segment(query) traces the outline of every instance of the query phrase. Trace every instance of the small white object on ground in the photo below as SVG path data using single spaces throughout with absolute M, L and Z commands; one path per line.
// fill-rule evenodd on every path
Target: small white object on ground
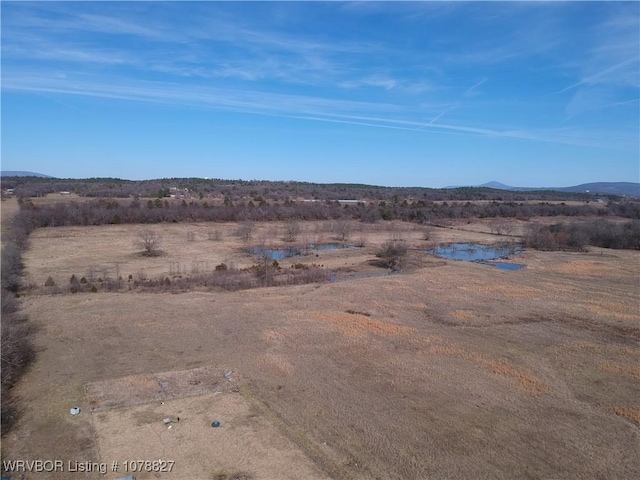
M 70 414 L 76 416 L 74 415 L 78 415 L 80 413 L 80 409 L 77 407 L 72 407 L 70 410 Z

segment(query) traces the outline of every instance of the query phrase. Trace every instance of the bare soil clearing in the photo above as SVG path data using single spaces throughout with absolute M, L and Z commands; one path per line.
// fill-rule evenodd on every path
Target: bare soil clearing
M 19 425 L 3 441 L 4 458 L 54 458 L 112 462 L 123 455 L 154 455 L 164 447 L 175 446 L 176 475 L 168 478 L 232 478 L 237 472 L 253 479 L 283 478 L 298 471 L 297 478 L 392 479 L 637 478 L 640 474 L 640 375 L 639 252 L 595 250 L 585 253 L 525 251 L 517 260 L 527 268 L 508 272 L 478 264 L 428 259 L 407 273 L 324 284 L 265 288 L 236 292 L 193 292 L 181 294 L 107 293 L 24 297 L 25 310 L 37 325 L 38 359 L 17 388 L 25 409 Z M 94 245 L 94 262 L 100 266 L 122 250 L 111 246 L 128 227 L 40 230 L 35 232 L 27 259 L 28 274 L 38 278 L 51 272 L 50 255 L 62 279 L 85 268 L 90 255 L 74 254 L 81 244 Z M 371 250 L 341 251 L 336 258 L 320 253 L 322 262 L 362 269 L 370 268 Z M 492 241 L 497 237 L 484 233 L 437 228 L 432 241 Z M 158 379 L 180 386 L 187 396 L 149 397 L 144 385 L 157 394 Z M 391 230 L 371 230 L 366 245 L 374 245 L 388 238 Z M 222 372 L 233 369 L 236 392 L 216 389 L 225 383 Z M 98 402 L 118 385 L 125 394 L 102 408 Z M 211 245 L 209 253 L 218 262 L 217 242 L 184 240 L 183 246 Z M 210 428 L 211 416 L 220 410 L 231 419 L 218 429 Z M 228 456 L 217 456 L 207 440 L 218 434 Z M 178 415 L 181 422 L 169 430 L 160 417 Z M 421 244 L 421 232 L 405 230 L 406 241 Z M 253 261 L 237 252 L 229 241 L 229 254 L 234 261 Z M 176 243 L 190 226 L 175 225 Z M 83 412 L 72 418 L 68 409 L 77 403 Z M 215 378 L 206 387 L 188 382 Z M 156 261 L 131 257 L 130 264 Z
M 231 479 L 238 478 L 255 479 L 264 478 L 324 480 L 330 478 L 321 471 L 254 406 L 239 393 L 226 392 L 219 395 L 210 394 L 124 408 L 95 414 L 93 421 L 96 430 L 98 446 L 102 459 L 108 459 L 109 468 L 116 459 L 122 472 L 127 463 L 140 459 L 168 461 L 164 464 L 158 464 L 160 471 L 144 471 L 146 467 L 142 465 L 133 467 L 137 479 L 167 478 L 194 479 Z M 220 426 L 214 429 L 211 422 L 219 418 Z M 162 422 L 166 418 L 180 419 L 168 424 Z M 168 463 L 177 459 L 175 464 Z

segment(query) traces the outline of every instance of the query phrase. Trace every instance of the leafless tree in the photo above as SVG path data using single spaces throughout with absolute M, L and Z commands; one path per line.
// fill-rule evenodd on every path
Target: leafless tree
M 501 222 L 492 222 L 490 225 L 490 229 L 492 234 L 503 235 L 510 235 L 512 231 L 512 227 L 510 224 Z
M 247 242 L 251 239 L 254 230 L 254 226 L 252 222 L 245 222 L 239 226 L 236 230 L 235 234 L 244 241 Z
M 351 222 L 347 219 L 343 219 L 335 222 L 334 227 L 334 231 L 339 240 L 344 242 L 348 240 L 351 234 L 352 228 Z
M 258 265 L 257 276 L 262 280 L 265 285 L 269 285 L 272 277 L 271 271 L 277 268 L 278 262 L 272 257 L 273 249 L 268 243 L 267 239 L 262 235 L 258 240 L 258 244 L 254 250 L 258 260 Z
M 215 241 L 220 241 L 222 238 L 221 232 L 218 230 L 212 230 L 208 232 L 207 235 L 208 240 Z
M 285 237 L 285 241 L 290 242 L 296 242 L 297 238 L 301 231 L 300 224 L 294 219 L 289 219 L 284 222 Z
M 162 241 L 162 237 L 159 233 L 154 230 L 149 228 L 145 228 L 138 232 L 137 238 L 135 242 L 136 247 L 144 249 L 143 255 L 151 257 L 154 256 L 158 256 L 160 253 L 159 247 Z

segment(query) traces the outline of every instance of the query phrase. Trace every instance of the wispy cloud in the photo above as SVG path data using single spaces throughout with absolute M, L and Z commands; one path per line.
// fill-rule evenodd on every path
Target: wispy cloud
M 388 75 L 374 74 L 367 77 L 347 80 L 338 83 L 338 86 L 349 89 L 354 89 L 366 87 L 381 88 L 385 90 L 393 90 L 411 94 L 422 94 L 431 91 L 435 88 L 431 82 L 422 80 L 409 81 L 397 78 Z
M 577 77 L 575 81 L 550 94 L 562 98 L 562 94 L 571 93 L 571 98 L 566 102 L 565 111 L 568 121 L 579 119 L 589 119 L 593 122 L 611 122 L 612 109 L 631 112 L 635 111 L 636 121 L 638 117 L 637 104 L 638 90 L 640 86 L 640 11 L 637 4 L 614 4 L 604 17 L 591 28 L 590 44 L 581 60 L 571 67 Z
M 296 118 L 317 121 L 414 131 L 418 129 L 428 133 L 450 133 L 584 146 L 601 146 L 610 144 L 610 133 L 592 131 L 587 135 L 581 135 L 580 131 L 568 129 L 517 129 L 511 128 L 497 129 L 437 122 L 438 117 L 427 123 L 414 119 L 419 112 L 409 111 L 405 106 L 387 103 L 362 102 L 296 95 L 277 94 L 260 91 L 192 87 L 186 91 L 180 84 L 153 82 L 141 82 L 130 84 L 65 79 L 20 75 L 13 77 L 9 75 L 3 78 L 3 88 L 8 91 L 16 91 L 85 96 L 200 108 L 207 108 L 251 114 Z M 626 138 L 623 133 L 619 133 L 619 146 L 627 149 L 632 137 Z
M 360 86 L 388 88 L 393 80 L 373 80 L 377 73 L 369 68 L 368 64 L 374 55 L 389 54 L 386 47 L 377 42 L 349 39 L 344 41 L 324 40 L 312 35 L 295 35 L 266 25 L 261 17 L 253 15 L 236 16 L 219 4 L 195 4 L 187 16 L 182 11 L 177 22 L 135 4 L 118 4 L 117 13 L 100 8 L 100 4 L 76 5 L 63 3 L 34 8 L 21 7 L 3 17 L 3 56 L 9 60 L 57 60 L 63 62 L 83 62 L 125 64 L 140 71 L 149 70 L 184 77 L 221 78 L 234 78 L 245 81 L 277 80 L 296 84 L 317 85 L 347 83 L 354 73 L 371 78 L 370 82 L 362 82 Z M 144 21 L 129 21 L 124 14 L 131 15 L 135 18 L 143 15 Z M 418 83 L 407 84 L 407 90 L 419 91 Z M 93 11 L 84 14 L 83 8 Z M 169 8 L 175 8 L 175 4 L 167 4 Z M 137 46 L 132 48 L 132 39 Z
M 602 83 L 607 83 L 611 81 L 611 74 L 632 65 L 636 65 L 640 64 L 640 60 L 637 56 L 633 58 L 629 58 L 619 63 L 607 67 L 602 70 L 595 72 L 575 83 L 555 92 L 556 93 L 561 93 L 573 89 L 582 85 L 596 85 Z M 619 78 L 615 78 L 614 81 L 617 82 Z
M 486 82 L 487 80 L 488 79 L 484 78 L 467 89 L 464 93 L 464 97 L 470 97 L 474 95 L 474 91 L 480 86 Z

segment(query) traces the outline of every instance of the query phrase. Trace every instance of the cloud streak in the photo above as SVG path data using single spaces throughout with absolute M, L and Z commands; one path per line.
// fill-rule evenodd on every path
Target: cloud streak
M 638 57 L 630 58 L 592 74 L 589 76 L 575 83 L 553 93 L 562 93 L 564 92 L 586 84 L 596 84 L 601 83 L 602 80 L 606 79 L 608 75 L 630 65 L 636 65 L 640 63 Z
M 191 88 L 185 91 L 180 84 L 149 82 L 123 85 L 115 82 L 98 82 L 20 75 L 16 77 L 9 76 L 3 77 L 3 90 L 14 91 L 70 95 L 131 101 L 222 110 L 239 113 L 262 115 L 381 128 L 412 131 L 420 130 L 426 133 L 438 134 L 447 133 L 584 146 L 606 146 L 605 138 L 611 135 L 606 132 L 592 132 L 587 136 L 582 136 L 579 132 L 556 130 L 515 129 L 511 128 L 498 129 L 436 122 L 446 111 L 427 123 L 414 119 L 419 112 L 407 110 L 405 106 L 388 103 L 363 102 L 296 95 L 289 95 L 259 91 L 209 88 Z

